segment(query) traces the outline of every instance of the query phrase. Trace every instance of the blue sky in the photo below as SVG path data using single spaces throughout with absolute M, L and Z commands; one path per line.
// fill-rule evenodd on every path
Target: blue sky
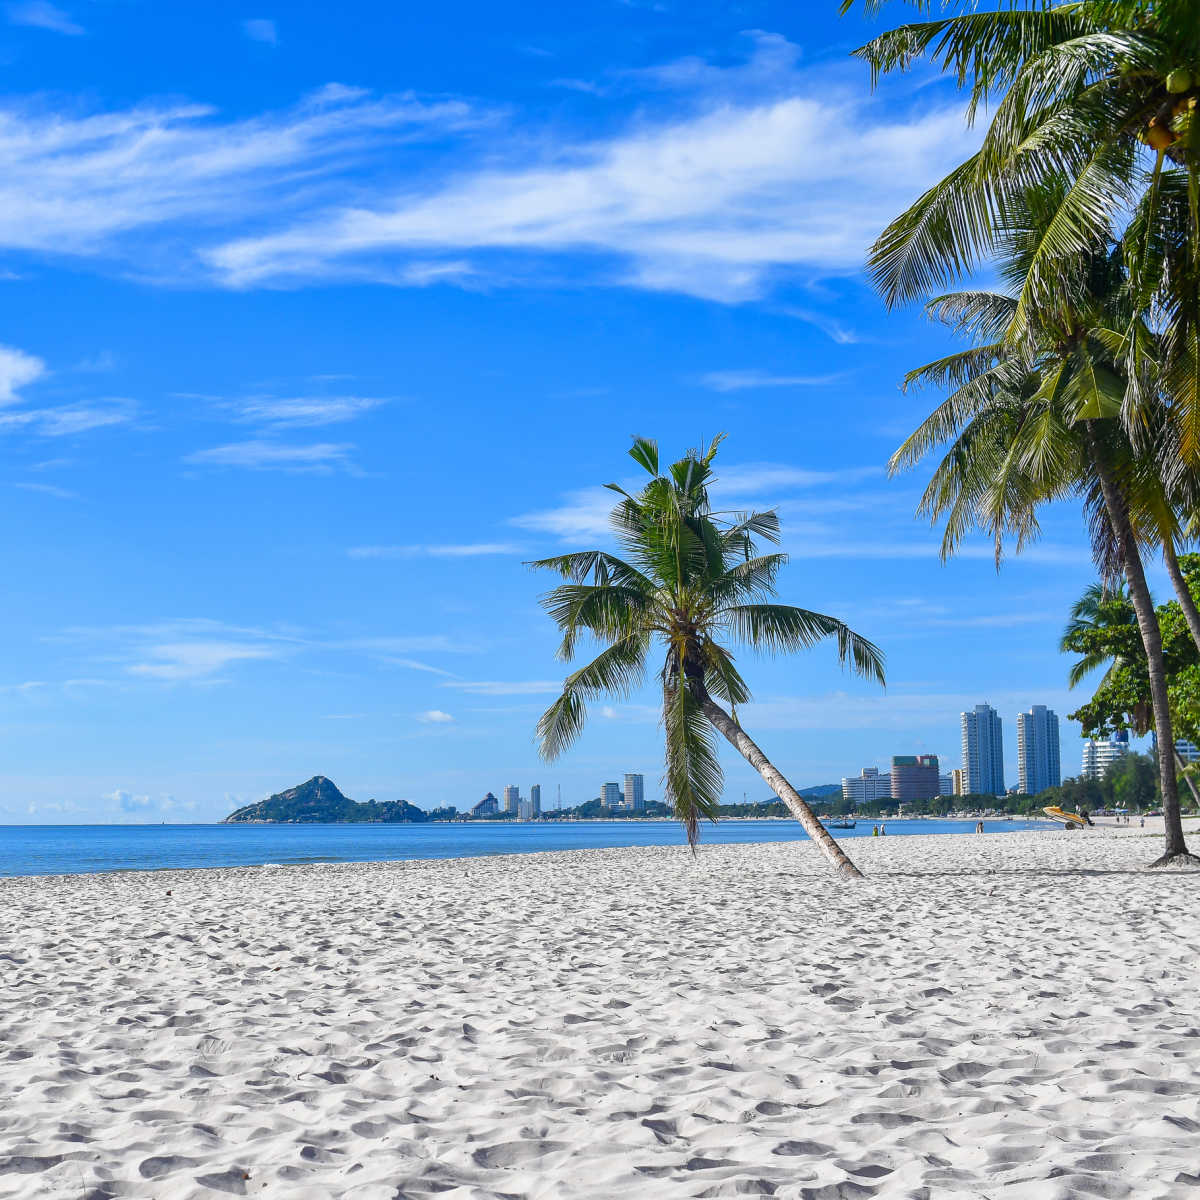
M 972 147 L 954 92 L 920 72 L 871 96 L 865 70 L 846 56 L 869 30 L 829 5 L 581 0 L 574 4 L 280 5 L 18 0 L 0 7 L 0 344 L 0 415 L 9 519 L 0 612 L 0 821 L 205 820 L 321 772 L 352 796 L 465 806 L 511 782 L 578 804 L 623 770 L 642 770 L 655 796 L 662 762 L 652 692 L 597 709 L 579 747 L 552 768 L 538 763 L 532 726 L 563 674 L 527 559 L 604 540 L 605 481 L 635 477 L 623 453 L 635 432 L 676 453 L 724 430 L 722 501 L 779 507 L 791 556 L 783 598 L 844 617 L 888 652 L 887 693 L 842 675 L 830 649 L 746 666 L 757 697 L 742 719 L 798 786 L 826 782 L 899 753 L 934 752 L 958 766 L 958 711 L 986 699 L 1003 713 L 1010 778 L 1015 781 L 1015 712 L 1035 702 L 1073 708 L 1056 643 L 1068 604 L 1091 578 L 1082 519 L 1070 508 L 1049 515 L 1041 545 L 997 574 L 982 543 L 943 568 L 931 532 L 912 517 L 921 477 L 885 478 L 886 459 L 932 398 L 900 394 L 897 379 L 951 344 L 916 313 L 887 314 L 861 274 L 864 248 L 884 222 Z M 766 793 L 756 774 L 728 756 L 728 798 Z M 1064 764 L 1077 763 L 1077 730 L 1064 723 Z

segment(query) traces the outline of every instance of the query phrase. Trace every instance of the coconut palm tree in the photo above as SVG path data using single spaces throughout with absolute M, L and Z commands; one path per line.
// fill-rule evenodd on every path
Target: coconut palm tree
M 710 510 L 709 493 L 720 435 L 703 452 L 693 451 L 661 472 L 656 442 L 636 437 L 629 455 L 651 478 L 636 495 L 615 484 L 606 485 L 620 496 L 610 518 L 623 558 L 596 549 L 539 560 L 529 565 L 557 573 L 566 581 L 542 597 L 542 603 L 563 634 L 559 657 L 573 659 L 582 635 L 590 635 L 605 646 L 595 658 L 566 677 L 562 693 L 540 718 L 537 731 L 543 756 L 551 761 L 573 743 L 584 727 L 589 702 L 608 694 L 627 695 L 643 678 L 648 654 L 656 642 L 666 651 L 660 675 L 666 748 L 664 790 L 694 848 L 701 819 L 716 820 L 724 780 L 713 740 L 714 729 L 727 739 L 781 798 L 841 877 L 858 878 L 860 873 L 805 802 L 737 721 L 736 709 L 751 697 L 727 644 L 735 641 L 766 652 L 795 652 L 826 638 L 835 639 L 839 660 L 867 679 L 884 683 L 884 656 L 876 646 L 834 617 L 774 602 L 776 579 L 787 558 L 782 552 L 759 553 L 757 542 L 779 543 L 779 521 L 773 510 L 725 517 Z
M 976 338 L 974 347 L 910 371 L 905 386 L 933 384 L 954 389 L 892 457 L 892 471 L 914 466 L 935 449 L 948 443 L 950 447 L 928 483 L 919 511 L 935 522 L 944 519 L 943 558 L 953 553 L 968 530 L 982 528 L 994 538 L 998 565 L 1006 537 L 1014 537 L 1018 551 L 1038 533 L 1037 510 L 1047 502 L 1072 496 L 1082 497 L 1091 516 L 1100 568 L 1117 564 L 1126 580 L 1144 646 L 1155 725 L 1161 743 L 1175 746 L 1161 633 L 1144 571 L 1136 523 L 1137 503 L 1151 509 L 1152 489 L 1133 487 L 1141 464 L 1120 419 L 1128 390 L 1127 357 L 1118 355 L 1132 328 L 1139 345 L 1151 335 L 1129 310 L 1121 254 L 1103 244 L 1060 265 L 1056 288 L 1014 333 L 1022 287 L 1044 239 L 1044 227 L 1060 208 L 1057 188 L 1032 188 L 1006 209 L 1000 274 L 1012 291 L 951 293 L 931 301 L 928 312 Z M 1189 859 L 1181 825 L 1176 767 L 1172 754 L 1161 754 L 1159 768 L 1166 827 L 1166 850 L 1155 866 Z
M 941 8 L 941 15 L 888 30 L 854 52 L 871 67 L 872 80 L 927 59 L 954 77 L 967 94 L 969 120 L 984 108 L 990 113 L 980 150 L 927 191 L 881 233 L 869 256 L 875 280 L 889 306 L 919 299 L 991 258 L 1004 234 L 1005 210 L 1029 187 L 1053 187 L 1058 197 L 1016 298 L 1009 336 L 1019 336 L 1055 290 L 1060 263 L 1074 255 L 1087 253 L 1139 208 L 1142 220 L 1129 223 L 1126 239 L 1141 313 L 1153 308 L 1161 329 L 1161 387 L 1172 426 L 1179 467 L 1194 475 L 1200 467 L 1200 98 L 1200 15 L 1195 0 L 1041 0 L 985 12 L 966 0 L 910 0 L 917 11 Z M 863 0 L 869 15 L 882 10 L 884 0 Z

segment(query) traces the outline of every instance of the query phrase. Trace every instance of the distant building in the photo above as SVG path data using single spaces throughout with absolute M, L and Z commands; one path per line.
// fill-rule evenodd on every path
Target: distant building
M 844 800 L 856 805 L 870 803 L 891 798 L 891 776 L 887 773 L 880 773 L 877 767 L 864 767 L 858 777 L 846 777 L 842 779 L 842 795 Z
M 1005 794 L 1003 755 L 1002 721 L 998 713 L 987 703 L 976 705 L 973 711 L 960 713 L 966 794 L 1001 796 Z
M 532 802 L 528 799 L 519 799 L 517 816 L 519 820 L 527 821 L 532 819 L 533 815 Z
M 939 774 L 939 796 L 950 796 L 956 794 L 954 790 L 954 771 L 947 773 Z
M 952 794 L 956 796 L 961 796 L 966 794 L 966 788 L 965 771 L 961 768 L 956 768 L 951 771 L 952 787 Z
M 520 799 L 519 787 L 515 786 L 507 786 L 504 790 L 504 813 L 515 816 L 518 815 Z
M 531 786 L 529 800 L 532 818 L 536 819 L 541 816 L 541 789 L 540 785 L 536 784 Z
M 1061 782 L 1060 747 L 1058 716 L 1043 705 L 1033 705 L 1028 712 L 1019 713 L 1017 717 L 1018 761 L 1018 792 L 1034 796 L 1050 787 L 1058 787 Z
M 1177 739 L 1175 743 L 1176 751 L 1179 756 L 1185 764 L 1189 764 L 1200 761 L 1200 747 L 1197 747 L 1195 743 L 1182 739 Z
M 645 807 L 644 794 L 644 779 L 642 774 L 626 773 L 624 777 L 623 798 L 623 806 L 626 810 L 635 811 L 644 811 Z
M 622 793 L 619 785 L 615 782 L 605 782 L 602 786 L 601 799 L 604 806 L 614 810 L 620 807 L 622 799 Z
M 1103 777 L 1109 766 L 1125 757 L 1129 749 L 1127 732 L 1119 731 L 1126 735 L 1122 738 L 1119 734 L 1115 734 L 1107 740 L 1084 740 L 1081 769 L 1081 778 L 1098 779 Z
M 901 802 L 921 801 L 937 797 L 940 793 L 940 770 L 938 757 L 934 755 L 902 755 L 892 757 L 890 777 L 891 798 Z
M 488 792 L 483 799 L 470 809 L 471 816 L 476 817 L 495 815 L 499 813 L 499 802 L 493 794 Z

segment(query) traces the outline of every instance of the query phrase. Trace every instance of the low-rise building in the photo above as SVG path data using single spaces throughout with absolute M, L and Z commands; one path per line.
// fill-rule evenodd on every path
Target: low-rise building
M 844 800 L 855 805 L 870 803 L 891 798 L 891 776 L 887 773 L 882 773 L 875 767 L 864 767 L 858 777 L 846 777 L 842 779 L 842 794 Z

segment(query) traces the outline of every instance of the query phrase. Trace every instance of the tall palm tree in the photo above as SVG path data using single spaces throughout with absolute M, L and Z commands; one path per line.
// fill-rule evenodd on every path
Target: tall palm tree
M 950 447 L 927 487 L 919 510 L 933 520 L 946 519 L 942 557 L 951 555 L 968 529 L 983 528 L 994 537 L 998 563 L 1006 535 L 1015 537 L 1018 550 L 1038 532 L 1037 509 L 1050 500 L 1081 495 L 1092 515 L 1101 566 L 1115 561 L 1125 576 L 1145 651 L 1155 727 L 1161 744 L 1175 746 L 1161 634 L 1142 562 L 1129 481 L 1136 474 L 1137 456 L 1119 419 L 1129 386 L 1121 373 L 1128 361 L 1116 355 L 1130 327 L 1140 339 L 1140 322 L 1129 317 L 1121 256 L 1102 244 L 1060 266 L 1056 288 L 1015 333 L 1021 289 L 1043 240 L 1045 224 L 1059 208 L 1057 188 L 1031 188 L 1006 209 L 1001 275 L 1013 291 L 952 293 L 932 301 L 928 311 L 976 337 L 972 348 L 911 371 L 905 383 L 948 385 L 954 390 L 893 455 L 892 471 L 912 466 L 945 442 Z M 1182 831 L 1175 758 L 1159 754 L 1159 771 L 1166 825 L 1166 850 L 1155 866 L 1190 859 Z
M 841 877 L 858 878 L 861 874 L 798 793 L 739 724 L 735 709 L 751 697 L 727 644 L 732 640 L 766 652 L 796 652 L 826 638 L 835 638 L 839 660 L 867 679 L 884 683 L 884 656 L 876 646 L 834 617 L 774 602 L 776 577 L 788 558 L 780 552 L 760 554 L 755 540 L 778 544 L 780 526 L 775 511 L 756 512 L 725 518 L 710 510 L 709 489 L 721 434 L 702 452 L 692 452 L 660 472 L 657 443 L 636 437 L 629 455 L 651 478 L 635 496 L 614 483 L 606 485 L 621 497 L 611 512 L 611 524 L 625 558 L 594 549 L 536 561 L 530 565 L 555 572 L 566 580 L 543 597 L 542 603 L 563 634 L 559 657 L 571 660 L 584 633 L 605 644 L 594 660 L 567 675 L 562 691 L 537 724 L 541 751 L 547 761 L 556 758 L 581 734 L 589 702 L 607 694 L 627 695 L 643 678 L 648 654 L 656 641 L 666 651 L 660 674 L 666 751 L 664 789 L 694 848 L 701 819 L 716 820 L 724 780 L 711 733 L 722 734 L 778 794 Z

